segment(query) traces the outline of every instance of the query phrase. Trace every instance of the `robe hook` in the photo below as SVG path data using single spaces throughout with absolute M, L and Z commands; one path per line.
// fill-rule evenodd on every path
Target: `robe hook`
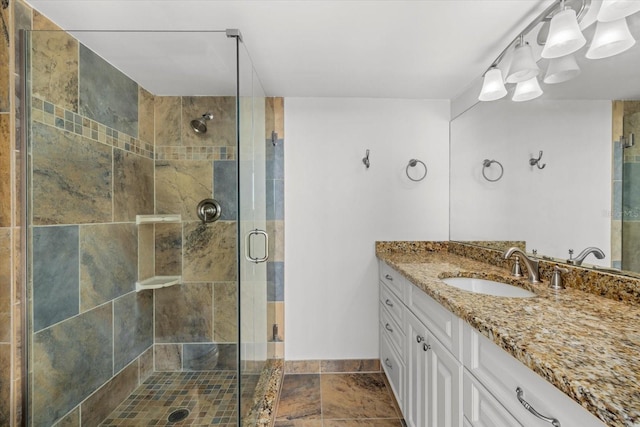
M 535 158 L 531 158 L 529 161 L 530 165 L 532 166 L 536 165 L 538 169 L 544 169 L 544 168 L 546 165 L 546 163 L 541 165 L 539 163 L 542 157 L 543 153 L 542 149 L 539 153 L 539 157 L 537 159 Z
M 370 150 L 368 149 L 367 148 L 366 153 L 365 157 L 362 160 L 363 164 L 365 165 L 367 169 L 370 167 L 370 162 L 369 158 Z

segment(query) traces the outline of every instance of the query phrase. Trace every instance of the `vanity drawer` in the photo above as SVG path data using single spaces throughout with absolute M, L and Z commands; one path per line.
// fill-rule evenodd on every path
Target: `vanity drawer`
M 386 336 L 381 329 L 380 336 L 380 352 L 381 364 L 387 377 L 400 408 L 403 408 L 404 390 L 404 372 L 405 368 L 401 358 L 392 347 L 392 346 Z
M 409 292 L 409 302 L 408 307 L 415 315 L 418 319 L 422 321 L 433 334 L 454 356 L 456 359 L 461 360 L 462 320 L 454 314 L 442 306 L 418 287 L 411 285 Z
M 466 368 L 521 424 L 530 427 L 549 427 L 549 423 L 538 418 L 528 411 L 519 401 L 515 389 L 520 388 L 523 393 L 522 398 L 538 412 L 548 417 L 557 418 L 563 427 L 603 427 L 604 424 L 574 401 L 543 378 L 478 332 L 472 327 L 465 323 L 463 327 L 464 342 L 463 361 Z
M 395 350 L 400 354 L 402 353 L 404 338 L 405 335 L 400 327 L 398 322 L 396 322 L 383 305 L 380 305 L 380 328 L 382 332 L 389 340 L 394 347 Z
M 388 286 L 397 297 L 403 299 L 404 294 L 404 290 L 408 282 L 396 271 L 384 262 L 380 260 L 379 265 L 379 272 L 380 280 Z
M 466 425 L 474 427 L 523 427 L 489 392 L 486 388 L 464 368 L 463 379 L 463 411 Z
M 392 317 L 399 325 L 403 325 L 403 305 L 400 299 L 394 294 L 390 291 L 388 287 L 381 283 L 380 286 L 380 304 L 386 308 Z

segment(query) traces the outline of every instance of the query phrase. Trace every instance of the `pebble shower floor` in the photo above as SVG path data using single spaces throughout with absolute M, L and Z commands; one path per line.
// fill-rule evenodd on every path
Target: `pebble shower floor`
M 206 426 L 236 427 L 237 407 L 237 377 L 235 371 L 203 371 L 199 372 L 155 372 L 103 421 L 102 426 Z M 257 375 L 243 376 L 243 387 L 247 390 L 253 390 L 258 379 Z M 190 412 L 187 417 L 178 421 L 169 421 L 171 414 L 181 409 L 186 409 Z

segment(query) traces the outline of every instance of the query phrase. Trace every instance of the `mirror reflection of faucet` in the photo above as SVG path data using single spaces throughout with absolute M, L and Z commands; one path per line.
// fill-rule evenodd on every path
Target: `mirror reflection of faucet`
M 596 247 L 587 247 L 575 258 L 573 258 L 573 253 L 574 253 L 573 249 L 569 249 L 569 259 L 567 259 L 567 263 L 572 265 L 581 266 L 584 260 L 589 254 L 593 253 L 597 259 L 604 259 L 605 255 L 603 251 Z

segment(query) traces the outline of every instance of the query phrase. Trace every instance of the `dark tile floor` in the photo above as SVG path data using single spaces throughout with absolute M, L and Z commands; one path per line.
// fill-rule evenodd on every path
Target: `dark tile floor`
M 106 426 L 200 426 L 211 425 L 229 427 L 236 427 L 237 410 L 236 405 L 237 384 L 235 371 L 205 371 L 203 372 L 156 372 L 132 393 L 101 425 Z M 243 375 L 243 389 L 248 390 L 254 389 L 259 377 L 258 375 Z M 188 409 L 189 414 L 184 420 L 171 422 L 169 418 L 174 411 Z
M 403 427 L 400 412 L 390 389 L 385 380 L 383 373 L 377 372 L 358 373 L 291 373 L 285 374 L 276 416 L 275 427 Z

